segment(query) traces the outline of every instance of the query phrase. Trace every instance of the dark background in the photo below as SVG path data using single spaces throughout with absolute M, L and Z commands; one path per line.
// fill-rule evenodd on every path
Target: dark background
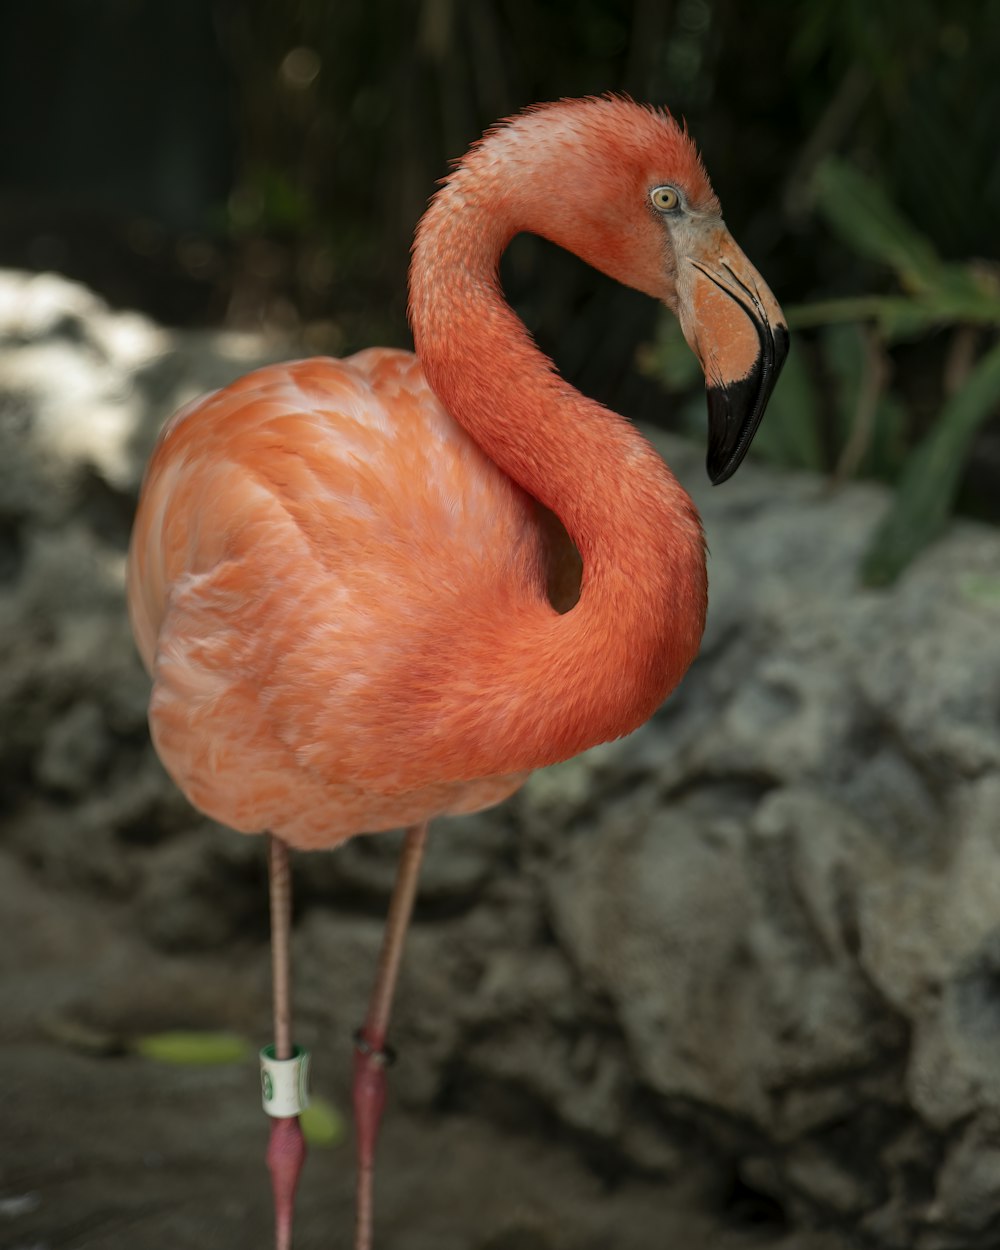
M 572 0 L 562 3 L 355 0 L 40 0 L 7 2 L 0 25 L 0 265 L 55 270 L 88 283 L 116 306 L 136 307 L 172 326 L 220 325 L 288 332 L 311 348 L 339 355 L 373 343 L 406 344 L 405 277 L 411 231 L 437 179 L 485 126 L 533 101 L 614 90 L 669 107 L 686 119 L 701 146 L 733 232 L 786 306 L 899 288 L 899 275 L 844 243 L 817 208 L 813 173 L 828 155 L 841 156 L 875 180 L 893 206 L 942 258 L 990 269 L 1000 211 L 999 75 L 1000 5 L 996 0 L 915 0 L 905 5 L 879 0 Z M 670 425 L 662 368 L 636 368 L 636 347 L 652 338 L 660 312 L 647 299 L 619 289 L 538 240 L 521 239 L 504 260 L 508 296 L 571 381 L 631 416 Z M 997 329 L 941 323 L 905 342 L 875 346 L 899 402 L 873 455 L 855 454 L 845 469 L 893 480 Z M 810 453 L 769 450 L 787 462 L 826 472 L 837 469 L 859 400 L 837 395 L 842 358 L 813 325 L 796 335 L 796 350 L 808 369 Z M 963 458 L 959 507 L 994 520 L 1000 512 L 1000 450 L 995 412 Z

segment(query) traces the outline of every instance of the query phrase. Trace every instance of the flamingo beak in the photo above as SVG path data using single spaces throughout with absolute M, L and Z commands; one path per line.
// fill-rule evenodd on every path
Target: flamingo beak
M 698 357 L 706 376 L 709 432 L 706 470 L 714 485 L 730 478 L 743 460 L 760 423 L 788 351 L 789 335 L 781 309 L 766 284 L 723 226 L 717 227 L 678 257 L 677 310 L 684 335 Z

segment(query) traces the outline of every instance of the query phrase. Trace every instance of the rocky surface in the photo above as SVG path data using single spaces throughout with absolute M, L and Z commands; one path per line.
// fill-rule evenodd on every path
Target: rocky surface
M 664 439 L 663 451 L 703 509 L 711 550 L 711 618 L 702 655 L 675 698 L 638 734 L 539 776 L 496 812 L 442 825 L 434 835 L 401 989 L 379 1208 L 387 1247 L 553 1250 L 664 1245 L 832 1250 L 859 1243 L 919 1250 L 996 1250 L 1000 1230 L 1000 534 L 959 524 L 889 591 L 860 590 L 854 570 L 885 496 L 864 486 L 829 495 L 819 482 L 748 467 L 718 492 L 704 486 L 699 450 Z M 164 1028 L 221 1029 L 266 1039 L 268 1006 L 264 872 L 260 842 L 219 829 L 192 812 L 160 771 L 145 734 L 146 680 L 132 649 L 121 599 L 128 527 L 143 463 L 161 419 L 186 399 L 290 348 L 227 335 L 171 335 L 54 277 L 0 276 L 0 680 L 2 785 L 0 1046 L 7 1090 L 0 1144 L 0 1246 L 266 1245 L 267 1210 L 252 1063 L 214 1069 L 162 1067 L 132 1053 L 134 1037 Z M 397 842 L 390 835 L 295 860 L 298 1033 L 314 1053 L 315 1087 L 346 1108 L 347 1041 L 367 998 Z M 303 1246 L 331 1244 L 349 1211 L 349 1150 L 312 1160 L 303 1191 Z

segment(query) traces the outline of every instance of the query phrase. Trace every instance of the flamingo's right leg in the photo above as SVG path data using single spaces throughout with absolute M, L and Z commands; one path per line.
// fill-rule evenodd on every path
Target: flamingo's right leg
M 405 938 L 412 913 L 429 824 L 425 823 L 407 830 L 388 914 L 375 983 L 365 1022 L 356 1037 L 353 1092 L 357 1149 L 356 1231 L 355 1250 L 371 1250 L 373 1234 L 373 1193 L 375 1145 L 386 1098 L 386 1068 L 392 1053 L 386 1048 L 386 1036 Z

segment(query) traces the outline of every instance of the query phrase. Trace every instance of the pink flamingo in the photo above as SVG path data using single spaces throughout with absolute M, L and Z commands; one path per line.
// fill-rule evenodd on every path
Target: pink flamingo
M 434 198 L 417 231 L 410 277 L 410 316 L 417 354 L 385 348 L 264 368 L 188 406 L 166 424 L 147 470 L 129 555 L 128 596 L 135 637 L 154 682 L 149 725 L 166 770 L 198 809 L 239 831 L 269 831 L 277 1058 L 291 1060 L 288 848 L 332 848 L 355 834 L 406 826 L 407 833 L 370 1008 L 356 1043 L 354 1098 L 358 1152 L 356 1250 L 371 1247 L 374 1148 L 385 1097 L 386 1031 L 429 820 L 495 805 L 516 790 L 531 772 L 630 732 L 647 720 L 681 678 L 698 651 L 707 604 L 703 533 L 691 500 L 647 442 L 625 420 L 574 390 L 555 371 L 502 297 L 497 260 L 516 232 L 536 232 L 673 309 L 707 376 L 709 427 L 708 473 L 715 483 L 730 477 L 746 453 L 787 352 L 788 333 L 773 295 L 730 236 L 693 142 L 669 115 L 622 98 L 590 98 L 534 107 L 499 124 L 471 149 Z M 293 1195 L 305 1151 L 294 1106 L 273 1121 L 269 1148 L 279 1247 L 291 1246 Z

